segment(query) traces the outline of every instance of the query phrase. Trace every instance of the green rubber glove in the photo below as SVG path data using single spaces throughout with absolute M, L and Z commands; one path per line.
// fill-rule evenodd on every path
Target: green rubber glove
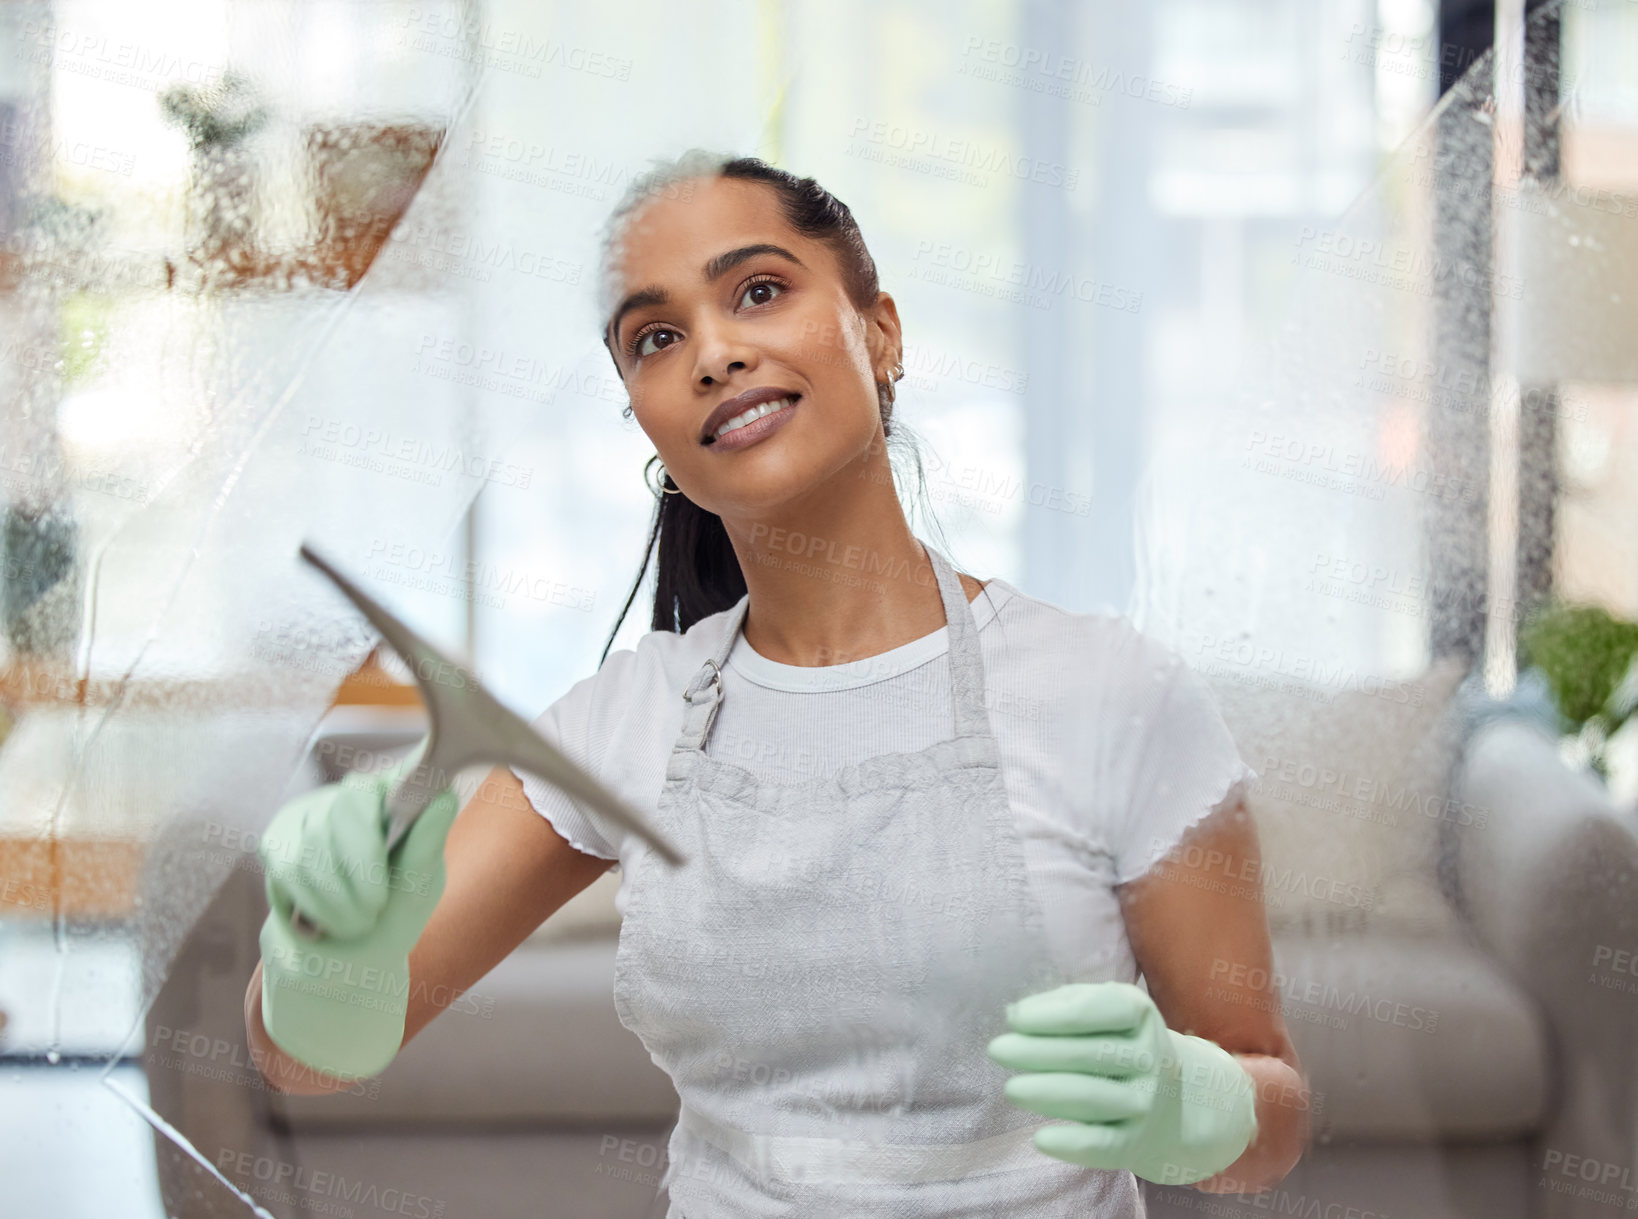
M 1033 1144 L 1046 1155 L 1091 1169 L 1125 1169 L 1150 1182 L 1178 1185 L 1204 1180 L 1237 1161 L 1256 1136 L 1255 1082 L 1234 1056 L 1210 1040 L 1168 1029 L 1157 1007 L 1141 988 L 1124 982 L 1070 984 L 1029 996 L 1007 1007 L 1009 1031 L 990 1041 L 988 1055 L 1005 1068 L 1025 1072 L 1007 1079 L 1004 1095 L 1020 1108 L 1079 1124 L 1044 1126 L 1035 1133 Z
M 419 749 L 394 768 L 374 774 L 354 773 L 295 798 L 277 812 L 259 842 L 270 912 L 261 930 L 262 1020 L 269 1036 L 281 1050 L 311 1067 L 345 1079 L 376 1075 L 390 1063 L 402 1044 L 410 988 L 409 955 L 444 890 L 443 847 L 459 803 L 452 787 L 439 792 L 387 859 L 385 800 L 398 781 L 419 761 Z M 310 940 L 291 925 L 292 907 L 327 933 Z

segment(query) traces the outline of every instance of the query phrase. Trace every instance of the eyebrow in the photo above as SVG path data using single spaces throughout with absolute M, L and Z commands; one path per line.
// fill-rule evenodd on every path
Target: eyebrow
M 786 248 L 772 243 L 756 243 L 726 251 L 711 258 L 702 268 L 702 277 L 706 283 L 715 280 L 750 258 L 765 254 L 779 256 L 805 269 L 805 264 Z M 606 329 L 609 338 L 618 339 L 620 322 L 627 313 L 635 309 L 670 303 L 670 296 L 664 289 L 652 285 L 643 288 L 627 296 L 615 311 Z

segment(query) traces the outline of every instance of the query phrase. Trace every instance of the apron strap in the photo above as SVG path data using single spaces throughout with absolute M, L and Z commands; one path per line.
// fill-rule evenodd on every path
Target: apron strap
M 956 737 L 989 736 L 992 730 L 985 706 L 985 675 L 975 618 L 963 588 L 952 566 L 941 553 L 923 542 L 923 548 L 932 563 L 944 603 L 948 630 L 954 724 Z
M 721 671 L 736 640 L 747 612 L 749 593 L 746 592 L 727 615 L 722 639 L 714 656 L 706 660 L 684 691 L 685 710 L 682 728 L 673 751 L 703 750 L 722 697 Z

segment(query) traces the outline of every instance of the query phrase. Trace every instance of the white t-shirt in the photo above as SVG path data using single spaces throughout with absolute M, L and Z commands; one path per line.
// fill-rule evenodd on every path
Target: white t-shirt
M 1142 875 L 1240 782 L 1257 774 L 1243 762 L 1209 689 L 1172 650 L 1139 632 L 1123 616 L 1065 611 L 995 577 L 971 603 L 985 666 L 986 706 L 999 747 L 1004 782 L 1055 957 L 1069 977 L 1136 982 L 1137 971 L 1113 887 Z M 722 699 L 705 752 L 789 783 L 887 752 L 917 751 L 954 734 L 947 626 L 877 656 L 843 664 L 807 668 L 774 662 L 753 651 L 741 631 L 722 673 Z M 654 809 L 683 718 L 682 690 L 720 643 L 729 610 L 698 621 L 687 633 L 649 631 L 631 648 L 611 652 L 598 672 L 576 684 L 534 720 L 535 729 L 639 810 Z M 527 798 L 567 841 L 584 853 L 623 862 L 637 840 L 550 785 L 520 773 Z M 624 868 L 616 907 L 625 911 Z

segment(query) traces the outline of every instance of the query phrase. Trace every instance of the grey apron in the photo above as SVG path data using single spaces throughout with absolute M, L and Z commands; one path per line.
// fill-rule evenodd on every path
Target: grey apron
M 685 714 L 658 799 L 657 824 L 689 858 L 675 870 L 640 845 L 631 861 L 613 985 L 618 1016 L 670 1076 L 683 1103 L 670 1142 L 668 1219 L 868 1215 L 881 1219 L 1142 1216 L 1133 1174 L 1078 1168 L 1040 1153 L 1029 1138 L 1046 1121 L 1007 1102 L 1002 1089 L 1009 1074 L 984 1053 L 988 1040 L 1006 1030 L 1005 1004 L 1067 981 L 1049 956 L 1040 908 L 1029 881 L 985 705 L 985 678 L 976 623 L 958 578 L 945 558 L 923 542 L 936 574 L 949 630 L 955 734 L 916 753 L 882 753 L 818 779 L 778 782 L 704 753 L 721 693 L 720 671 L 741 629 L 749 595 L 727 614 L 722 643 L 684 690 Z

